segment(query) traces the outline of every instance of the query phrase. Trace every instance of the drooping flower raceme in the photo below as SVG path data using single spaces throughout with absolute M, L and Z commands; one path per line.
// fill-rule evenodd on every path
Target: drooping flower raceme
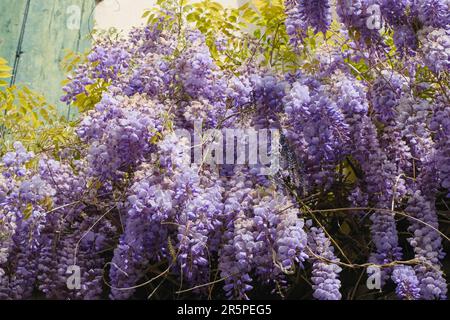
M 342 296 L 339 290 L 341 286 L 341 283 L 339 279 L 339 274 L 342 270 L 340 266 L 335 262 L 339 262 L 334 253 L 334 248 L 332 247 L 330 239 L 327 238 L 322 228 L 310 227 L 308 234 L 308 246 L 311 251 L 309 255 L 313 265 L 312 275 L 311 279 L 313 283 L 314 297 L 320 300 L 340 300 Z
M 330 187 L 335 178 L 335 167 L 340 160 L 344 152 L 343 147 L 347 138 L 348 132 L 348 128 L 341 111 L 334 102 L 328 98 L 323 86 L 313 81 L 310 85 L 299 82 L 294 83 L 291 90 L 285 99 L 285 110 L 287 117 L 287 126 L 286 135 L 289 141 L 292 145 L 297 156 L 301 161 L 304 179 L 306 180 L 306 187 L 310 190 L 316 186 Z
M 440 29 L 424 28 L 419 33 L 419 39 L 422 44 L 421 50 L 424 64 L 434 72 L 437 73 L 448 71 L 450 70 L 450 30 L 445 28 Z
M 445 28 L 449 26 L 450 22 L 449 3 L 445 0 L 420 0 L 415 2 L 417 2 L 419 18 L 424 24 L 424 25 L 436 28 Z
M 445 254 L 442 250 L 442 242 L 440 234 L 438 232 L 438 222 L 436 213 L 432 203 L 422 195 L 420 191 L 416 191 L 411 197 L 405 210 L 413 219 L 410 220 L 411 225 L 408 230 L 411 232 L 412 236 L 409 240 L 410 245 L 414 248 L 415 257 L 421 262 L 414 267 L 419 282 L 420 294 L 421 298 L 426 299 L 446 299 L 447 287 L 441 268 L 441 261 Z
M 392 276 L 393 281 L 396 285 L 396 293 L 399 298 L 406 300 L 415 300 L 420 298 L 420 293 L 419 282 L 413 268 L 410 266 L 401 265 L 395 267 Z

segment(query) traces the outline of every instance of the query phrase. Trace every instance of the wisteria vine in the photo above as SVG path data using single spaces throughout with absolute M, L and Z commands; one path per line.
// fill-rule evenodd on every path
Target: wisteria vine
M 293 53 L 300 56 L 307 37 L 332 33 L 334 9 L 342 27 L 339 39 L 346 45 L 332 50 L 330 59 L 321 59 L 313 69 L 280 70 L 262 65 L 254 57 L 230 70 L 216 61 L 202 32 L 176 22 L 177 16 L 169 11 L 157 23 L 133 30 L 128 36 L 98 39 L 84 62 L 70 75 L 61 100 L 71 105 L 100 89 L 99 99 L 91 109 L 81 113 L 76 125 L 77 144 L 41 154 L 30 153 L 19 140 L 13 143 L 13 149 L 0 158 L 0 299 L 29 299 L 36 296 L 52 299 L 116 299 L 153 298 L 162 285 L 172 297 L 190 293 L 202 297 L 249 299 L 265 294 L 285 298 L 293 297 L 296 288 L 310 284 L 309 297 L 322 300 L 337 300 L 353 296 L 343 288 L 353 270 L 373 266 L 380 269 L 381 290 L 394 285 L 397 299 L 447 299 L 447 284 L 444 265 L 446 236 L 440 223 L 442 211 L 449 218 L 450 172 L 450 105 L 448 85 L 450 62 L 450 38 L 448 1 L 338 1 L 333 10 L 331 1 L 288 0 L 285 4 L 285 31 Z M 282 141 L 281 168 L 274 176 L 262 175 L 259 166 L 247 163 L 230 166 L 203 161 L 194 163 L 192 136 L 196 121 L 207 129 L 280 129 Z M 344 225 L 353 227 L 366 242 L 355 261 L 346 255 L 350 241 L 342 240 Z M 205 151 L 214 146 L 214 140 L 205 133 L 193 144 Z M 373 63 L 368 70 L 357 69 L 361 59 Z M 394 45 L 401 68 L 390 60 Z M 379 18 L 379 29 L 366 21 Z M 384 41 L 390 31 L 393 44 Z M 176 133 L 182 129 L 189 133 L 181 137 Z M 422 81 L 425 74 L 434 80 Z M 226 41 L 220 52 L 226 54 Z

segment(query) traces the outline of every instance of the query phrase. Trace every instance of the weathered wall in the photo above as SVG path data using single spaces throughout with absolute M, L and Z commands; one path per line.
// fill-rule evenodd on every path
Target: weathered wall
M 65 76 L 60 64 L 68 49 L 76 51 L 83 51 L 90 47 L 89 32 L 93 25 L 93 12 L 95 5 L 95 0 L 30 0 L 28 16 L 24 17 L 27 0 L 0 0 L 0 56 L 5 57 L 12 67 L 14 62 L 22 25 L 25 19 L 22 49 L 16 72 L 16 83 L 23 83 L 44 94 L 50 102 L 60 105 L 59 99 L 62 94 L 61 83 Z

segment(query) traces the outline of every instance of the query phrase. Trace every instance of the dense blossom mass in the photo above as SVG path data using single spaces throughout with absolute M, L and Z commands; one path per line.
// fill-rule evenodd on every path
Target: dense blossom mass
M 289 298 L 297 286 L 309 286 L 309 297 L 322 300 L 338 300 L 355 294 L 342 291 L 350 268 L 379 267 L 382 289 L 393 286 L 397 299 L 447 299 L 447 282 L 443 262 L 446 237 L 439 222 L 442 211 L 447 215 L 450 192 L 450 106 L 448 84 L 450 64 L 450 39 L 448 1 L 395 1 L 339 0 L 335 9 L 343 30 L 340 39 L 347 42 L 306 70 L 276 69 L 261 65 L 255 58 L 231 71 L 216 60 L 203 33 L 190 27 L 181 27 L 170 12 L 154 24 L 132 30 L 128 37 L 98 38 L 85 62 L 76 67 L 65 86 L 62 101 L 72 105 L 100 91 L 94 106 L 81 114 L 76 124 L 77 144 L 38 154 L 30 153 L 19 140 L 0 159 L 0 299 L 29 299 L 35 297 L 54 299 L 111 299 L 152 298 L 161 286 L 177 295 L 245 299 L 267 295 Z M 281 137 L 280 170 L 267 174 L 263 164 L 214 162 L 210 159 L 221 159 L 216 137 L 208 133 L 210 129 L 251 129 L 279 129 Z M 301 55 L 305 38 L 333 29 L 331 1 L 290 0 L 286 2 L 285 31 L 293 54 Z M 252 146 L 247 137 L 238 137 L 247 152 Z M 392 32 L 392 43 L 386 43 L 382 27 Z M 401 68 L 391 62 L 391 51 L 396 50 Z M 274 141 L 265 146 L 270 154 L 278 154 Z M 355 244 L 358 259 L 345 253 Z M 372 61 L 373 65 L 361 68 L 361 61 Z M 235 147 L 231 159 L 240 158 Z M 226 40 L 219 51 L 226 53 Z M 203 158 L 195 158 L 200 148 Z M 426 83 L 425 74 L 433 79 Z

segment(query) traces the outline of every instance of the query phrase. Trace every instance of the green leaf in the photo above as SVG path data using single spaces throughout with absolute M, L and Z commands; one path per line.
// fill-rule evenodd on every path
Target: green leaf
M 45 108 L 41 108 L 43 109 L 40 109 L 40 114 L 45 121 L 49 122 L 49 115 L 46 109 Z
M 189 14 L 188 14 L 186 18 L 188 22 L 193 22 L 199 19 L 199 13 L 197 12 L 193 12 Z
M 12 68 L 6 65 L 4 65 L 0 64 L 0 72 L 8 72 L 12 70 Z
M 209 8 L 213 9 L 214 10 L 219 11 L 223 10 L 223 6 L 219 3 L 215 2 L 211 2 L 209 6 Z
M 188 12 L 192 10 L 193 8 L 193 6 L 191 5 L 187 5 L 183 7 L 183 12 Z
M 253 10 L 250 7 L 249 9 L 245 10 L 242 16 L 242 18 L 248 21 L 250 21 L 256 17 L 257 17 L 257 13 Z

